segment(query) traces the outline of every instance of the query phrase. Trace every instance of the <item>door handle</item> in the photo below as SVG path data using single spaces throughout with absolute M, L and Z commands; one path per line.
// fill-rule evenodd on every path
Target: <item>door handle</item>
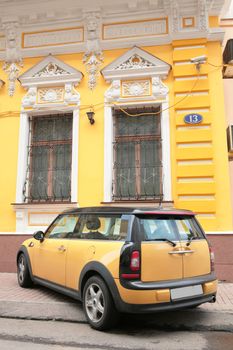
M 181 250 L 179 251 L 172 251 L 168 253 L 170 254 L 181 254 L 194 253 L 194 250 Z
M 63 245 L 61 246 L 57 249 L 61 252 L 65 252 L 66 250 L 66 249 Z

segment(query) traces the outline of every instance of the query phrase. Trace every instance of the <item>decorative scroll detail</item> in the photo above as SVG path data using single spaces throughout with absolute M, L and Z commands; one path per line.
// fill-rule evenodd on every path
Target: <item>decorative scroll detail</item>
M 52 63 L 50 63 L 40 71 L 33 75 L 33 77 L 45 77 L 58 76 L 70 74 L 70 73 L 64 70 L 54 63 L 50 62 Z
M 3 29 L 5 30 L 6 40 L 6 56 L 5 61 L 3 65 L 3 69 L 8 75 L 8 79 L 9 83 L 8 88 L 8 92 L 9 96 L 13 96 L 15 91 L 15 83 L 19 75 L 20 70 L 19 66 L 22 66 L 22 60 L 20 51 L 19 36 L 18 31 L 17 33 L 18 23 L 16 22 L 5 22 L 7 23 L 3 23 Z
M 57 102 L 62 102 L 63 100 L 64 89 L 62 88 L 41 88 L 43 89 L 38 89 L 38 103 L 42 103 Z
M 150 81 L 148 80 L 140 80 L 138 81 L 123 81 L 122 84 L 122 97 L 139 96 L 146 96 L 150 95 Z
M 97 82 L 97 77 L 99 73 L 99 68 L 103 60 L 103 56 L 99 40 L 99 17 L 100 17 L 99 13 L 88 13 L 86 17 L 86 48 L 85 53 L 83 57 L 83 62 L 85 63 L 87 72 L 89 76 L 88 86 L 92 91 L 95 87 Z
M 114 69 L 116 70 L 133 69 L 141 69 L 155 66 L 156 65 L 152 63 L 136 54 L 135 54 L 126 61 L 122 63 Z

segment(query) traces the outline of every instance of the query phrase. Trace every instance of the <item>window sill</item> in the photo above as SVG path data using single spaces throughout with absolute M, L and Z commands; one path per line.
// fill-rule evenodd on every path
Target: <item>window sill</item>
M 154 206 L 158 207 L 160 204 L 160 202 L 159 201 L 151 200 L 120 200 L 122 201 L 117 200 L 115 201 L 105 202 L 101 202 L 102 205 L 117 206 L 125 206 L 132 207 L 130 206 L 137 207 L 150 207 Z M 163 201 L 161 204 L 162 207 L 173 207 L 174 205 L 174 201 Z
M 11 204 L 14 210 L 31 209 L 39 209 L 43 210 L 50 209 L 56 209 L 62 211 L 66 209 L 79 207 L 77 202 L 62 202 L 58 203 L 54 202 L 46 203 L 37 203 L 33 202 L 35 203 L 13 203 Z

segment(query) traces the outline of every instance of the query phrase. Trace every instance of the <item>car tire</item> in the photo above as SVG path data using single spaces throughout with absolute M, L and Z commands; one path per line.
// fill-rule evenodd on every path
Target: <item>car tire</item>
M 21 253 L 18 258 L 17 263 L 17 273 L 18 281 L 19 285 L 23 288 L 28 288 L 32 287 L 33 283 L 32 279 L 31 278 L 28 266 L 27 260 L 24 254 L 22 253 Z
M 84 287 L 83 298 L 83 307 L 86 318 L 91 327 L 97 330 L 101 331 L 109 329 L 115 326 L 119 319 L 119 314 L 116 309 L 110 292 L 108 288 L 103 279 L 98 276 L 93 276 L 88 279 Z

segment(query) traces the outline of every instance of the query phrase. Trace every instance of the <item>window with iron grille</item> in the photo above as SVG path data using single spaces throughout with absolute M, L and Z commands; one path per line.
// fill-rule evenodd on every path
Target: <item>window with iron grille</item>
M 114 110 L 114 135 L 113 154 L 114 158 L 113 175 L 113 200 L 161 200 L 162 196 L 162 162 L 160 114 L 149 114 L 158 112 L 158 108 L 154 107 L 142 108 L 128 109 L 125 111 L 135 115 L 146 113 L 146 115 L 136 116 L 131 117 L 126 115 L 122 110 Z
M 30 120 L 30 142 L 28 156 L 28 162 L 27 177 L 24 190 L 25 201 L 34 202 L 71 201 L 71 171 L 72 149 L 72 114 L 66 114 L 64 115 L 56 115 L 33 117 Z

